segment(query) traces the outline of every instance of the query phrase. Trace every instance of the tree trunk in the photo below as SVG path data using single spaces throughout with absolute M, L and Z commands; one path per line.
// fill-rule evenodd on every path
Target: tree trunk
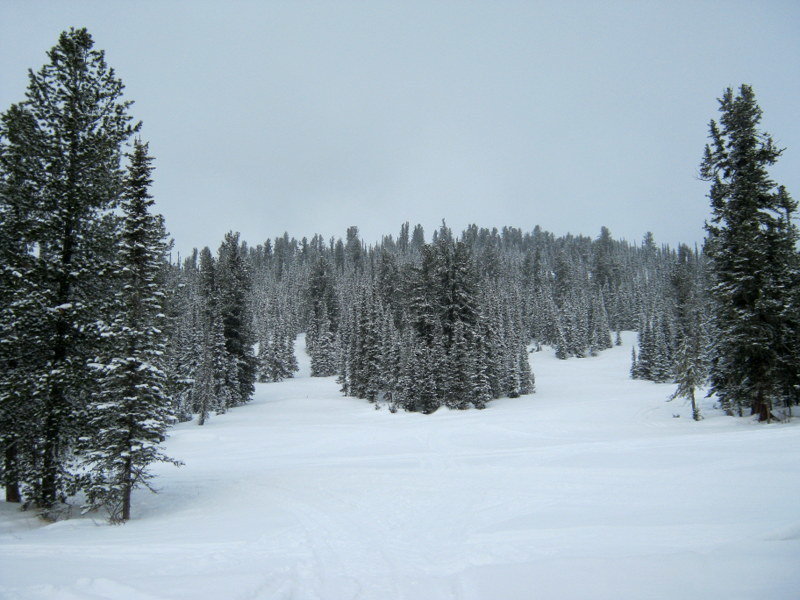
M 702 419 L 700 413 L 699 408 L 697 404 L 695 396 L 694 387 L 690 388 L 690 397 L 693 414 L 693 420 L 698 421 Z
M 770 403 L 765 397 L 763 389 L 759 389 L 754 403 L 751 409 L 751 414 L 758 414 L 758 419 L 760 423 L 765 421 L 769 423 L 772 417 Z
M 124 471 L 124 477 L 123 479 L 124 483 L 122 499 L 122 504 L 121 521 L 125 521 L 130 520 L 131 510 L 132 476 L 131 472 L 132 470 L 132 460 L 130 456 L 128 456 L 125 462 Z
M 4 465 L 5 480 L 4 481 L 6 502 L 12 502 L 17 503 L 21 502 L 21 495 L 19 486 L 17 452 L 17 441 L 15 440 L 6 446 L 5 450 Z
M 48 409 L 44 430 L 41 488 L 37 500 L 37 504 L 40 508 L 47 509 L 52 507 L 56 504 L 57 489 L 58 453 L 58 430 L 57 419 L 53 413 L 52 404 Z
M 50 389 L 45 402 L 45 420 L 43 446 L 43 462 L 42 483 L 40 496 L 37 500 L 41 508 L 50 508 L 56 504 L 58 489 L 57 475 L 59 467 L 62 430 L 65 417 L 65 394 L 60 384 L 56 383 Z M 71 286 L 68 273 L 70 267 L 74 244 L 72 223 L 68 219 L 62 234 L 63 246 L 61 256 L 61 272 L 59 276 L 56 300 L 58 306 L 68 303 L 71 293 Z M 52 360 L 53 368 L 62 369 L 68 356 L 68 335 L 70 327 L 63 314 L 58 315 L 55 325 Z

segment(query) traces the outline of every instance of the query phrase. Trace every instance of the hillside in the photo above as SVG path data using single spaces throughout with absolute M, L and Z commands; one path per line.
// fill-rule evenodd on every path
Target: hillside
M 673 387 L 628 379 L 629 357 L 635 334 L 627 333 L 623 345 L 586 359 L 557 360 L 549 349 L 532 355 L 536 394 L 491 402 L 486 410 L 438 411 L 432 415 L 375 410 L 365 401 L 340 395 L 333 378 L 309 378 L 307 358 L 295 380 L 257 385 L 255 401 L 199 426 L 188 422 L 175 427 L 167 444 L 167 453 L 186 462 L 184 467 L 158 466 L 158 497 L 140 490 L 134 498 L 134 518 L 123 526 L 107 526 L 100 515 L 77 517 L 47 525 L 7 504 L 0 507 L 0 597 L 12 599 L 324 599 L 486 600 L 592 598 L 795 598 L 800 584 L 800 428 L 796 423 L 767 425 L 725 417 L 705 400 L 703 422 L 692 422 L 690 408 L 680 400 L 665 402 Z

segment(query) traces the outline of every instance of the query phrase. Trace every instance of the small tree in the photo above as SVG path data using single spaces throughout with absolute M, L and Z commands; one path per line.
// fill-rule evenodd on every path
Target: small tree
M 691 326 L 684 336 L 678 349 L 676 365 L 676 382 L 679 386 L 671 396 L 670 400 L 680 397 L 686 398 L 691 402 L 693 419 L 698 421 L 703 418 L 695 397 L 695 390 L 706 382 L 707 368 L 705 358 L 705 351 L 707 340 L 704 330 L 704 326 L 699 311 L 695 309 L 690 320 Z

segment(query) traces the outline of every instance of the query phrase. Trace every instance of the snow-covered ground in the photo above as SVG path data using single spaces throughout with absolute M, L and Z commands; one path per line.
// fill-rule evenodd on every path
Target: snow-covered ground
M 800 428 L 796 423 L 764 425 L 723 416 L 704 405 L 706 420 L 696 423 L 683 401 L 664 402 L 674 386 L 628 380 L 631 333 L 623 346 L 589 359 L 558 361 L 548 351 L 532 355 L 538 393 L 523 398 L 496 400 L 485 411 L 440 411 L 431 416 L 374 410 L 364 401 L 340 396 L 333 378 L 309 379 L 307 362 L 297 380 L 257 386 L 255 402 L 213 419 L 206 425 L 180 424 L 167 443 L 169 454 L 186 462 L 185 467 L 158 466 L 160 494 L 139 491 L 134 498 L 134 520 L 123 526 L 110 526 L 95 515 L 46 524 L 12 506 L 0 505 L 0 597 L 7 599 L 255 599 L 274 600 L 581 599 L 800 598 Z

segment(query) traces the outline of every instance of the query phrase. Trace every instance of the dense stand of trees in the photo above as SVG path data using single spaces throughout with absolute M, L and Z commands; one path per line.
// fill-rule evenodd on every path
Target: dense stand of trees
M 352 226 L 342 239 L 278 237 L 251 248 L 231 231 L 214 253 L 208 246 L 172 263 L 162 217 L 152 212 L 152 159 L 122 96 L 122 86 L 84 29 L 63 32 L 42 70 L 31 73 L 26 99 L 0 116 L 0 471 L 8 502 L 25 502 L 53 519 L 65 498 L 81 493 L 86 509 L 104 508 L 113 522 L 130 519 L 132 489 L 150 484 L 152 462 L 175 462 L 160 449 L 171 422 L 196 419 L 197 424 L 250 400 L 256 383 L 290 379 L 298 369 L 296 341 L 303 332 L 313 377 L 334 377 L 344 393 L 396 411 L 483 408 L 494 398 L 532 394 L 531 354 L 547 344 L 560 359 L 590 357 L 620 342 L 620 330 L 637 330 L 640 338 L 631 360 L 631 377 L 678 384 L 674 396 L 690 400 L 695 420 L 701 418 L 695 391 L 708 383 L 726 412 L 742 415 L 746 409 L 763 421 L 785 415 L 800 399 L 800 283 L 794 201 L 765 171 L 781 153 L 757 127 L 761 114 L 749 86 L 720 100 L 721 124 L 713 123 L 701 174 L 712 182 L 707 248 L 657 246 L 649 232 L 639 244 L 614 239 L 604 226 L 595 238 L 505 227 L 500 230 L 471 226 L 457 235 L 443 223 L 428 240 L 421 225 L 402 224 L 399 233 L 368 246 Z
M 430 412 L 440 407 L 482 407 L 492 398 L 530 393 L 534 389 L 527 350 L 550 344 L 560 358 L 592 356 L 614 344 L 620 330 L 638 329 L 642 340 L 631 371 L 634 377 L 659 381 L 675 381 L 681 371 L 681 347 L 707 345 L 708 299 L 706 291 L 707 261 L 701 250 L 680 246 L 677 251 L 657 246 L 649 233 L 639 245 L 615 240 L 604 226 L 597 238 L 570 235 L 558 238 L 538 228 L 528 233 L 510 226 L 499 230 L 471 226 L 457 236 L 443 224 L 426 244 L 424 228 L 405 224 L 396 239 L 390 235 L 372 247 L 360 241 L 356 227 L 348 230 L 346 239 L 290 239 L 287 235 L 247 250 L 253 282 L 254 327 L 262 332 L 258 372 L 279 374 L 261 379 L 269 382 L 291 376 L 292 370 L 273 366 L 294 363 L 291 344 L 283 344 L 285 330 L 304 331 L 313 376 L 337 375 L 343 392 L 390 408 Z M 705 378 L 705 350 L 692 363 L 699 379 Z

